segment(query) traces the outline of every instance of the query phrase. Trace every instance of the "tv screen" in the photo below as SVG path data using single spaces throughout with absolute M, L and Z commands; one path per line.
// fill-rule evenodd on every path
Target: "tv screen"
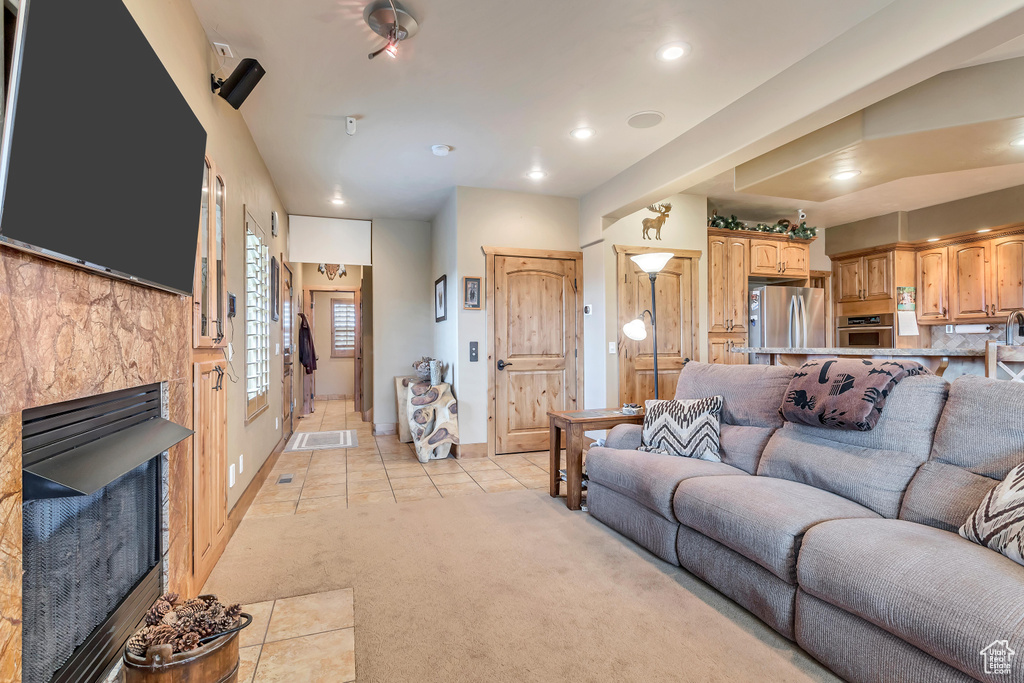
M 20 0 L 16 6 L 9 0 L 5 2 L 5 26 L 17 22 L 17 31 L 5 30 L 5 55 L 12 41 L 11 59 L 5 56 L 4 85 L 5 96 L 4 145 L 0 157 L 0 239 L 14 246 L 34 249 L 48 255 L 181 293 L 192 293 L 207 134 L 121 0 Z

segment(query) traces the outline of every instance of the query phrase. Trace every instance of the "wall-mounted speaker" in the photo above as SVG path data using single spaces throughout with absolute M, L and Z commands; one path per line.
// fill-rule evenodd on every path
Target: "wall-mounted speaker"
M 264 69 L 256 59 L 246 58 L 239 63 L 229 77 L 223 81 L 214 80 L 213 89 L 223 98 L 237 111 L 266 73 Z

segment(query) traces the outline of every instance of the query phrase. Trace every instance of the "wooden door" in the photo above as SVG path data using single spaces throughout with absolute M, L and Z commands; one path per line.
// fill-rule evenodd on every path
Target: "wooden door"
M 887 252 L 883 254 L 873 254 L 863 258 L 863 299 L 868 300 L 885 300 L 893 298 L 892 273 L 892 252 Z
M 780 276 L 780 256 L 779 243 L 774 241 L 751 239 L 749 245 L 749 256 L 750 275 Z
M 991 280 L 989 273 L 989 241 L 949 246 L 949 284 L 950 309 L 953 319 L 980 319 L 989 317 L 991 313 L 989 291 Z
M 809 277 L 809 245 L 804 243 L 782 243 L 779 250 L 779 256 L 782 266 L 782 273 L 788 277 Z
M 749 359 L 747 354 L 735 352 L 731 350 L 736 347 L 745 345 L 747 338 L 743 335 L 721 334 L 709 335 L 709 362 L 715 364 L 747 364 Z
M 194 363 L 194 370 L 193 503 L 193 531 L 194 559 L 193 570 L 197 586 L 201 586 L 209 575 L 220 554 L 221 547 L 226 538 L 228 475 L 226 447 L 226 360 Z
M 698 313 L 698 257 L 678 255 L 669 261 L 656 278 L 658 347 L 658 388 L 661 399 L 673 397 L 679 374 L 685 360 L 696 358 L 696 337 Z M 620 251 L 618 258 L 619 286 L 618 305 L 619 399 L 623 403 L 640 403 L 654 398 L 653 335 L 648 320 L 648 337 L 641 341 L 631 340 L 621 332 L 622 325 L 640 316 L 643 311 L 651 309 L 651 283 L 648 275 L 637 267 L 629 258 L 630 251 Z
M 728 238 L 727 243 L 727 295 L 728 331 L 732 333 L 746 333 L 748 329 L 748 303 L 749 299 L 747 270 L 748 240 L 740 238 Z
M 709 333 L 724 333 L 728 331 L 728 322 L 730 315 L 730 304 L 728 295 L 730 279 L 730 274 L 728 265 L 730 240 L 720 236 L 709 236 L 708 257 L 709 289 Z M 627 280 L 620 267 L 619 282 L 624 284 Z
M 862 276 L 864 261 L 860 258 L 834 262 L 834 268 L 836 283 L 836 299 L 837 303 L 861 302 L 863 289 Z
M 1013 236 L 991 240 L 991 274 L 992 278 L 991 301 L 994 313 L 999 316 L 1006 316 L 1011 312 L 1024 307 L 1024 236 Z
M 947 295 L 947 250 L 944 246 L 934 249 L 917 252 L 917 303 L 918 319 L 924 323 L 944 321 L 949 319 Z
M 548 412 L 577 409 L 577 381 L 577 261 L 564 259 L 494 255 L 494 259 L 495 443 L 496 454 L 544 450 L 548 448 L 549 427 Z

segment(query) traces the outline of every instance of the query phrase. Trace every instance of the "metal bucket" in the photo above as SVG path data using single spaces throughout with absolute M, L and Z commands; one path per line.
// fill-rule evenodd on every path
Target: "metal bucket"
M 227 632 L 214 636 L 194 650 L 175 654 L 170 644 L 151 646 L 143 659 L 125 651 L 123 659 L 122 679 L 126 683 L 236 683 L 239 663 L 238 632 L 252 623 L 252 615 L 241 613 L 238 626 Z

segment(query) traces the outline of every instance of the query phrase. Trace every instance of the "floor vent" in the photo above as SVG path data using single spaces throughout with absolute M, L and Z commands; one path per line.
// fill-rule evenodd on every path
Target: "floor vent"
M 284 474 L 279 477 L 277 484 L 288 484 L 292 483 L 293 479 L 293 474 Z

